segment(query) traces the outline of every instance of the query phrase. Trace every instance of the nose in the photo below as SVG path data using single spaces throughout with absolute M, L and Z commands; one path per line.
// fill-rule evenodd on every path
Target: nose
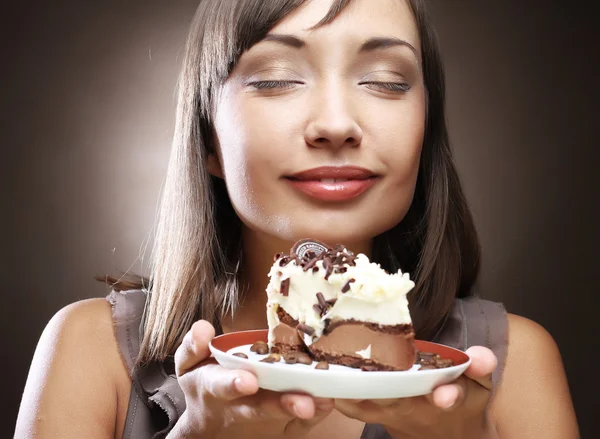
M 305 131 L 305 138 L 306 142 L 310 147 L 339 149 L 345 147 L 355 147 L 361 144 L 363 134 L 362 130 L 357 120 L 355 109 L 348 94 L 336 87 L 331 87 L 326 91 L 320 90 L 315 98 L 311 110 L 312 114 Z

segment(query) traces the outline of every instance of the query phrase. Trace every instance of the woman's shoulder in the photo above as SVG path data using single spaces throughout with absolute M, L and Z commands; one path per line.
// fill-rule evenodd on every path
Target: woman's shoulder
M 530 366 L 528 370 L 520 370 L 519 375 L 526 374 L 535 364 L 527 364 L 530 362 L 540 363 L 538 367 L 542 367 L 547 364 L 550 367 L 560 367 L 562 371 L 562 358 L 558 346 L 553 337 L 542 325 L 528 318 L 515 314 L 507 313 L 508 331 L 508 347 L 507 366 L 515 367 L 518 363 L 526 366 Z
M 114 435 L 118 406 L 128 395 L 127 382 L 129 378 L 127 370 L 120 357 L 113 327 L 111 305 L 105 298 L 94 298 L 80 301 L 70 304 L 61 309 L 50 319 L 41 336 L 34 355 L 22 400 L 16 432 L 23 431 L 23 437 L 28 437 L 34 431 L 43 436 L 65 428 L 72 416 L 87 421 L 79 425 L 102 426 L 110 436 Z
M 68 347 L 85 346 L 94 347 L 93 351 L 79 349 L 75 350 L 82 354 L 90 353 L 94 355 L 116 349 L 116 341 L 114 336 L 113 321 L 111 305 L 105 298 L 93 298 L 74 302 L 62 308 L 51 318 L 44 331 L 40 343 L 46 338 L 50 341 L 62 341 Z
M 508 313 L 507 317 L 508 327 L 508 347 L 503 377 L 492 404 L 492 415 L 498 425 L 505 433 L 507 437 L 519 437 L 519 432 L 535 430 L 533 419 L 552 419 L 557 429 L 557 437 L 575 437 L 572 432 L 577 431 L 576 420 L 560 351 L 553 337 L 542 325 L 525 317 Z

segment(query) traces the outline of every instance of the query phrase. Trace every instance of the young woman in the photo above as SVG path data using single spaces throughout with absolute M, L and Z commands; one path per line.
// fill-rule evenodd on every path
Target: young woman
M 549 333 L 530 320 L 505 313 L 501 305 L 471 297 L 480 259 L 475 230 L 454 168 L 445 125 L 443 72 L 433 31 L 424 11 L 424 0 L 202 0 L 192 25 L 180 83 L 177 129 L 158 222 L 150 283 L 116 282 L 109 298 L 78 302 L 58 312 L 41 336 L 24 394 L 16 432 L 17 438 L 317 438 L 332 437 L 357 438 L 577 438 L 578 430 L 560 355 Z M 385 401 L 335 400 L 260 390 L 251 372 L 223 369 L 209 359 L 208 343 L 216 333 L 266 327 L 266 277 L 274 254 L 288 250 L 295 240 L 310 237 L 365 253 L 387 269 L 409 271 L 417 284 L 411 296 L 411 310 L 418 338 L 435 340 L 467 350 L 473 360 L 464 377 L 425 396 Z

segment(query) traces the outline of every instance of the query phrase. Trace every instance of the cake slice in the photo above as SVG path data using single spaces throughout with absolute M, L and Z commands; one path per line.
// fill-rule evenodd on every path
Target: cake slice
M 410 369 L 415 361 L 414 332 L 408 307 L 407 294 L 414 286 L 407 273 L 401 272 L 390 274 L 361 254 L 355 255 L 340 245 L 332 248 L 313 240 L 303 240 L 295 244 L 289 255 L 276 255 L 274 263 L 269 274 L 270 280 L 267 289 L 268 344 L 272 352 L 286 355 L 292 352 L 306 352 L 315 360 L 369 370 L 397 371 Z

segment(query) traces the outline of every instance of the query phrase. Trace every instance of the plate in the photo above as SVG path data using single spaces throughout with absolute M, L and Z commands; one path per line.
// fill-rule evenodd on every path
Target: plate
M 250 346 L 258 341 L 267 341 L 268 329 L 228 333 L 214 338 L 209 346 L 212 354 L 220 365 L 225 368 L 248 370 L 257 376 L 259 387 L 278 392 L 293 392 L 306 393 L 316 397 L 362 399 L 381 399 L 411 397 L 431 393 L 435 387 L 455 380 L 466 370 L 472 360 L 462 351 L 443 345 L 415 339 L 415 346 L 419 351 L 436 353 L 444 358 L 453 359 L 454 366 L 442 369 L 420 370 L 418 365 L 407 371 L 364 371 L 339 365 L 329 365 L 329 370 L 319 370 L 314 368 L 315 362 L 311 365 L 278 363 L 268 363 L 259 361 L 268 355 L 259 355 L 250 351 Z M 240 351 L 250 358 L 246 359 L 232 355 Z

